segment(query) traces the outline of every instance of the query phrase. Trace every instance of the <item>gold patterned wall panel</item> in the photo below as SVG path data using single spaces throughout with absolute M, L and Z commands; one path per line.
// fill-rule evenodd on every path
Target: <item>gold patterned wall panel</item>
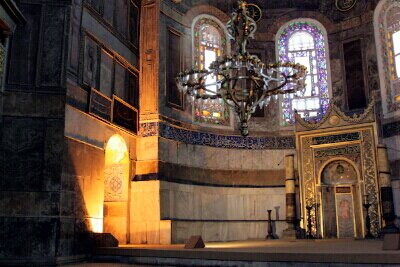
M 306 210 L 306 206 L 315 203 L 315 194 L 314 187 L 315 189 L 314 171 L 314 167 L 313 152 L 311 146 L 312 137 L 306 137 L 302 138 L 301 145 L 302 171 L 302 190 L 303 194 L 302 199 L 302 204 L 303 214 L 307 214 Z M 315 235 L 316 230 L 315 225 L 315 214 L 314 210 L 311 210 L 311 215 L 312 221 L 311 219 L 312 230 Z M 307 217 L 303 216 L 304 220 L 304 225 L 306 225 Z
M 362 196 L 366 194 L 371 205 L 369 212 L 371 220 L 371 233 L 377 237 L 380 229 L 381 214 L 380 216 L 379 191 L 377 180 L 377 162 L 375 150 L 376 127 L 373 115 L 373 102 L 363 114 L 355 115 L 348 117 L 335 106 L 331 107 L 325 117 L 318 123 L 308 123 L 296 115 L 296 142 L 298 157 L 301 199 L 301 216 L 303 228 L 307 230 L 307 215 L 306 206 L 320 204 L 320 199 L 317 195 L 321 193 L 320 179 L 322 171 L 327 164 L 336 160 L 343 160 L 350 163 L 357 171 L 358 178 L 355 183 L 357 190 L 357 206 L 361 206 Z M 315 218 L 320 218 L 321 214 L 315 214 L 316 207 L 311 210 L 311 223 L 313 236 L 319 235 L 318 222 Z M 359 211 L 361 215 L 360 221 L 358 226 L 364 234 L 364 221 L 366 214 L 365 210 Z M 331 124 L 332 118 L 341 123 Z
M 371 224 L 371 233 L 375 236 L 377 236 L 379 232 L 380 217 L 378 192 L 377 173 L 376 167 L 377 163 L 375 152 L 374 131 L 371 129 L 367 129 L 362 132 L 363 139 L 362 146 L 362 159 L 365 181 L 365 191 L 368 196 L 368 200 L 371 204 L 370 210 Z

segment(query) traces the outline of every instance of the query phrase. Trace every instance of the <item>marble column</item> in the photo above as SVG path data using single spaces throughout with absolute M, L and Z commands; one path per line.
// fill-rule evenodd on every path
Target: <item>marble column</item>
M 378 163 L 379 177 L 380 190 L 381 196 L 381 201 L 382 215 L 385 222 L 385 225 L 382 231 L 383 234 L 389 232 L 397 231 L 398 230 L 395 226 L 393 222 L 395 218 L 393 200 L 393 196 L 391 182 L 390 164 L 388 158 L 387 147 L 383 144 L 379 144 L 377 148 Z
M 288 225 L 287 229 L 283 231 L 283 238 L 288 239 L 296 239 L 296 231 L 295 227 L 296 221 L 296 204 L 295 181 L 294 157 L 295 155 L 291 154 L 285 156 L 285 180 L 286 202 L 286 220 Z

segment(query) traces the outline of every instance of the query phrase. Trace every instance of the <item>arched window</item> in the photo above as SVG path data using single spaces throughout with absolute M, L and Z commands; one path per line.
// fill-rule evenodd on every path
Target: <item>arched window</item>
M 318 22 L 311 20 L 296 20 L 285 24 L 279 31 L 277 35 L 277 50 L 278 60 L 282 62 L 290 62 L 299 63 L 307 67 L 306 86 L 304 90 L 283 96 L 282 101 L 282 125 L 286 126 L 294 123 L 294 112 L 296 109 L 303 118 L 318 120 L 324 115 L 329 106 L 330 89 L 330 81 L 328 67 L 328 51 L 326 33 L 323 27 Z
M 221 56 L 226 54 L 228 48 L 226 34 L 221 23 L 216 18 L 206 15 L 195 18 L 193 25 L 193 57 L 195 66 L 200 69 L 208 69 L 211 63 Z M 198 101 L 195 100 L 194 105 L 194 121 L 202 123 L 207 123 L 226 126 L 230 125 L 230 121 L 229 110 L 221 98 L 216 100 Z M 207 82 L 211 83 L 216 80 L 216 77 L 209 77 Z
M 380 78 L 382 102 L 384 114 L 387 116 L 389 114 L 400 110 L 400 3 L 396 0 L 383 0 L 378 5 L 375 11 L 374 17 L 375 35 L 378 52 L 378 61 Z

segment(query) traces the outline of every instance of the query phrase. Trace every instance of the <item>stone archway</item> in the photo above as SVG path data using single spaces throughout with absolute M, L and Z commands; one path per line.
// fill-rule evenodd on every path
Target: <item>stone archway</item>
M 321 232 L 325 238 L 349 238 L 360 237 L 362 234 L 362 220 L 361 215 L 358 211 L 361 207 L 360 198 L 359 175 L 353 163 L 352 165 L 348 160 L 339 159 L 328 162 L 323 168 L 321 174 L 320 217 L 322 218 L 321 223 Z
M 120 244 L 127 242 L 128 214 L 128 191 L 129 169 L 129 153 L 125 142 L 123 138 L 116 134 L 111 137 L 107 143 L 105 151 L 104 186 L 104 232 L 113 234 L 115 238 L 117 238 Z

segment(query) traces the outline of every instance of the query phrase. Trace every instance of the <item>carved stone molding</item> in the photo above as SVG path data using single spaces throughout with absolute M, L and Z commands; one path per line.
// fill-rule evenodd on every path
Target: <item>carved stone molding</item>
M 301 118 L 299 114 L 295 113 L 296 127 L 296 132 L 303 131 L 329 128 L 331 128 L 342 126 L 348 126 L 355 125 L 363 123 L 370 123 L 375 122 L 375 113 L 374 111 L 375 101 L 374 97 L 362 114 L 357 113 L 349 115 L 342 111 L 338 106 L 334 104 L 332 100 L 330 106 L 325 115 L 320 121 L 316 123 L 313 121 L 307 121 Z

